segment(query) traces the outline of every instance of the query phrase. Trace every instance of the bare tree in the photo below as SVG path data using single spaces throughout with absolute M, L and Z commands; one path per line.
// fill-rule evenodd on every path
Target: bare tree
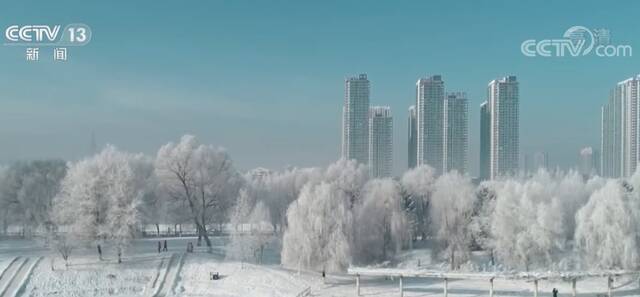
M 179 143 L 168 143 L 159 149 L 156 160 L 156 173 L 159 179 L 160 186 L 164 188 L 170 197 L 188 209 L 198 234 L 198 246 L 203 238 L 207 246 L 211 248 L 211 242 L 208 235 L 208 224 L 215 222 L 219 223 L 226 220 L 228 211 L 233 205 L 237 196 L 242 180 L 234 168 L 230 157 L 224 150 L 208 145 L 199 144 L 194 136 L 184 135 Z
M 75 247 L 73 244 L 73 240 L 70 239 L 68 234 L 57 233 L 52 236 L 53 247 L 54 251 L 58 253 L 62 258 L 65 262 L 65 267 L 68 268 L 68 261 L 71 254 Z M 51 269 L 54 270 L 53 261 L 52 257 Z

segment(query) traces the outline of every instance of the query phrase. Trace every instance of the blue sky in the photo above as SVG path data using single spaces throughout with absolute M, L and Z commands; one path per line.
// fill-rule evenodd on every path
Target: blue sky
M 375 105 L 390 105 L 395 118 L 395 173 L 406 167 L 406 110 L 414 101 L 416 79 L 431 74 L 442 74 L 448 91 L 466 91 L 470 99 L 470 171 L 475 175 L 478 164 L 478 106 L 485 98 L 487 81 L 510 73 L 519 77 L 521 93 L 521 147 L 523 152 L 548 151 L 552 166 L 573 167 L 581 146 L 599 146 L 599 108 L 616 82 L 640 73 L 640 37 L 637 33 L 640 1 L 595 2 L 543 1 L 255 1 L 237 0 L 233 1 L 55 1 L 14 1 L 0 5 L 0 29 L 13 24 L 54 24 L 85 23 L 93 29 L 92 43 L 82 48 L 69 48 L 69 61 L 57 64 L 44 56 L 36 63 L 24 61 L 24 48 L 0 45 L 0 162 L 55 157 L 73 160 L 87 155 L 92 130 L 100 146 L 108 142 L 130 151 L 152 153 L 162 144 L 191 132 L 206 142 L 226 147 L 240 168 L 325 165 L 339 157 L 341 108 L 343 101 L 343 78 L 366 71 L 371 81 L 371 102 Z M 521 55 L 520 44 L 527 39 L 560 38 L 566 29 L 575 25 L 610 29 L 613 44 L 629 44 L 639 51 L 634 57 L 529 58 Z

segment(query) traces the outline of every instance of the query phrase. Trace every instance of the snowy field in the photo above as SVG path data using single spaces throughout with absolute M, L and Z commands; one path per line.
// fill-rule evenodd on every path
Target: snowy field
M 104 247 L 105 257 L 101 262 L 92 246 L 75 250 L 70 259 L 70 266 L 66 268 L 61 258 L 56 255 L 52 264 L 52 253 L 43 247 L 42 242 L 19 240 L 0 240 L 0 272 L 5 272 L 0 279 L 0 296 L 223 296 L 295 296 L 309 288 L 309 296 L 356 296 L 354 277 L 344 274 L 331 274 L 323 281 L 319 272 L 295 271 L 281 267 L 278 263 L 279 257 L 274 250 L 267 250 L 265 265 L 260 265 L 226 261 L 223 248 L 227 241 L 225 237 L 213 237 L 214 248 L 212 253 L 206 253 L 197 248 L 195 253 L 183 254 L 188 241 L 195 242 L 194 238 L 168 238 L 169 252 L 157 253 L 157 239 L 136 240 L 128 251 L 123 263 L 118 264 L 109 247 Z M 372 277 L 361 277 L 361 296 L 373 296 L 378 297 L 399 296 L 398 278 Z M 404 278 L 404 296 L 443 296 L 443 281 L 438 279 L 414 278 Z M 488 296 L 489 282 L 484 280 L 449 280 L 449 296 Z M 527 281 L 495 280 L 494 285 L 495 296 L 533 296 L 533 284 Z M 607 290 L 606 278 L 596 278 L 578 281 L 578 296 L 604 296 Z M 397 266 L 414 269 L 419 258 L 421 265 L 431 268 L 438 266 L 431 261 L 428 250 L 418 250 L 404 254 Z M 614 296 L 640 296 L 637 277 L 621 277 L 615 281 Z M 550 296 L 553 288 L 559 288 L 559 296 L 571 296 L 571 284 L 567 282 L 539 281 L 539 296 Z M 22 268 L 10 271 L 21 259 L 25 262 Z M 220 280 L 210 280 L 212 271 L 220 274 Z

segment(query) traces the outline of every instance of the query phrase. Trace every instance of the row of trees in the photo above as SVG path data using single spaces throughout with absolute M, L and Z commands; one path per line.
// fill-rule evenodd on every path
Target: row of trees
M 195 226 L 199 241 L 211 248 L 211 230 L 227 223 L 239 230 L 230 239 L 227 256 L 244 261 L 261 261 L 264 250 L 274 239 L 281 240 L 282 264 L 295 268 L 342 270 L 352 264 L 363 265 L 391 260 L 403 249 L 410 249 L 417 240 L 432 240 L 438 255 L 455 270 L 467 262 L 472 250 L 485 250 L 496 264 L 524 270 L 550 267 L 637 268 L 640 262 L 640 173 L 627 180 L 610 180 L 597 177 L 586 179 L 574 172 L 539 172 L 535 175 L 473 184 L 469 177 L 453 172 L 438 176 L 426 165 L 407 171 L 398 179 L 371 179 L 366 168 L 352 161 L 340 160 L 325 168 L 289 168 L 279 172 L 258 168 L 243 174 L 236 170 L 230 157 L 223 149 L 199 143 L 195 137 L 186 134 L 178 141 L 163 145 L 154 156 L 128 153 L 109 145 L 100 153 L 77 162 L 49 161 L 19 162 L 0 170 L 0 205 L 3 225 L 22 224 L 27 236 L 35 229 L 44 230 L 56 241 L 54 245 L 65 258 L 76 242 L 97 243 L 106 242 L 122 255 L 143 224 L 187 223 Z
M 20 162 L 2 170 L 0 181 L 0 205 L 4 211 L 2 218 L 4 226 L 21 224 L 27 237 L 34 230 L 43 228 L 57 242 L 52 246 L 68 251 L 70 243 L 107 243 L 116 249 L 119 260 L 132 239 L 137 236 L 141 224 L 180 223 L 190 223 L 196 227 L 199 245 L 201 239 L 211 248 L 208 226 L 228 222 L 228 213 L 235 204 L 239 189 L 244 185 L 244 178 L 234 169 L 231 159 L 224 150 L 208 145 L 199 144 L 195 137 L 186 134 L 178 143 L 168 143 L 160 148 L 155 158 L 121 151 L 110 145 L 97 154 L 77 162 L 49 161 Z
M 589 268 L 604 269 L 638 269 L 640 262 L 637 255 L 640 249 L 638 227 L 640 227 L 640 174 L 637 173 L 627 181 L 594 177 L 586 179 L 574 172 L 564 173 L 552 173 L 541 171 L 529 178 L 502 180 L 481 185 L 483 202 L 472 220 L 472 229 L 479 230 L 473 236 L 484 249 L 492 252 L 500 262 L 510 267 L 528 270 L 532 269 L 554 267 L 558 269 L 585 269 Z
M 289 208 L 287 214 L 288 227 L 283 237 L 282 263 L 289 266 L 320 270 L 341 271 L 351 264 L 368 264 L 390 260 L 404 248 L 410 248 L 413 242 L 419 238 L 433 237 L 439 244 L 439 251 L 456 267 L 465 260 L 471 243 L 470 220 L 474 205 L 474 188 L 469 178 L 456 173 L 450 173 L 436 179 L 431 167 L 423 166 L 408 172 L 399 180 L 389 179 L 369 179 L 365 167 L 352 161 L 341 160 L 328 167 L 324 173 L 303 187 L 299 197 Z
M 458 269 L 468 261 L 473 250 L 485 250 L 494 264 L 521 270 L 550 269 L 637 269 L 640 265 L 640 172 L 626 180 L 595 177 L 586 178 L 575 172 L 549 172 L 542 170 L 532 176 L 509 178 L 474 185 L 468 177 L 452 172 L 436 177 L 431 168 L 424 166 L 408 171 L 400 179 L 369 179 L 363 169 L 349 161 L 340 161 L 328 167 L 325 173 L 304 186 L 299 197 L 289 208 L 287 215 L 288 227 L 284 233 L 282 256 L 283 264 L 293 267 L 304 267 L 312 269 L 341 270 L 351 264 L 367 264 L 390 260 L 400 249 L 411 248 L 413 242 L 420 239 L 433 240 L 436 254 L 449 263 L 451 269 Z M 331 172 L 341 172 L 337 176 Z

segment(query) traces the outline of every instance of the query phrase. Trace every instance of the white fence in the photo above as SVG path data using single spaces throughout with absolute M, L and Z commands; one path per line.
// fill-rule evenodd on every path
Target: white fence
M 576 288 L 578 280 L 588 278 L 606 278 L 607 284 L 607 297 L 613 297 L 613 278 L 625 275 L 640 275 L 640 271 L 615 271 L 611 270 L 607 271 L 587 272 L 568 272 L 564 273 L 560 272 L 537 273 L 527 272 L 501 273 L 471 273 L 449 272 L 422 270 L 413 270 L 386 268 L 376 268 L 374 269 L 353 267 L 348 269 L 348 274 L 355 276 L 356 288 L 356 296 L 360 296 L 360 276 L 374 276 L 395 277 L 399 279 L 399 296 L 403 297 L 404 293 L 403 282 L 403 277 L 430 278 L 443 279 L 443 292 L 445 297 L 448 297 L 448 281 L 453 279 L 484 280 L 488 282 L 489 297 L 494 297 L 494 279 L 517 280 L 523 280 L 532 281 L 534 288 L 534 297 L 538 297 L 538 285 L 541 280 L 559 280 L 570 281 L 572 285 L 572 296 L 576 297 Z

